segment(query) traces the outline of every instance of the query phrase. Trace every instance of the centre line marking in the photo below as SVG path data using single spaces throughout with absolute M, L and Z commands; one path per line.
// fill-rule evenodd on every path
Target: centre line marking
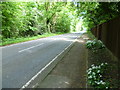
M 24 52 L 22 51 L 28 50 L 32 48 L 34 48 L 44 44 L 45 43 L 40 43 L 42 44 L 39 44 L 35 46 L 30 47 L 19 51 L 20 52 Z

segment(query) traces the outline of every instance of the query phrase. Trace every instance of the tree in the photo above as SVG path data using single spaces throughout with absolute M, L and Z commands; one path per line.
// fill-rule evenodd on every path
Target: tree
M 44 3 L 38 2 L 1 2 L 2 14 L 2 35 L 3 39 L 6 38 L 16 38 L 21 37 L 34 36 L 40 34 L 40 35 L 45 33 L 49 33 L 64 32 L 64 33 L 69 32 L 71 31 L 71 27 L 74 27 L 75 29 L 75 26 L 78 20 L 77 13 L 75 12 L 75 8 L 73 8 L 72 3 L 68 2 L 42 2 Z
M 89 29 L 90 29 L 95 26 L 99 24 L 103 23 L 116 17 L 120 15 L 120 2 L 103 2 L 105 3 L 101 2 L 97 3 L 99 2 L 77 2 L 76 6 L 78 14 L 78 16 L 82 16 L 84 21 L 83 24 L 83 25 Z

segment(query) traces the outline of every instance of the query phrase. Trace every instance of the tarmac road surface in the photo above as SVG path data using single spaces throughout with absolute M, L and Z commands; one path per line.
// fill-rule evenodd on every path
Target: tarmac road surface
M 56 55 L 57 55 L 61 52 L 68 46 L 78 37 L 83 33 L 69 33 L 71 34 L 66 34 L 55 36 L 39 39 L 25 42 L 16 44 L 9 45 L 7 46 L 1 47 L 2 49 L 2 88 L 20 88 L 26 83 L 38 72 L 48 63 L 53 59 L 54 59 Z

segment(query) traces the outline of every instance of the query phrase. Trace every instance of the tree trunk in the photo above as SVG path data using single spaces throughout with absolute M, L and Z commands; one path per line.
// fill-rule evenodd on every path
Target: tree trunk
M 50 24 L 49 22 L 48 25 L 48 33 L 51 33 Z

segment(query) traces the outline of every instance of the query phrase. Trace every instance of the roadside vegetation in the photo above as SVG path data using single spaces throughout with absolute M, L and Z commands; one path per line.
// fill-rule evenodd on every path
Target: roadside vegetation
M 86 46 L 88 49 L 92 49 L 93 52 L 97 52 L 98 49 L 104 49 L 105 47 L 105 45 L 101 42 L 103 41 L 95 39 L 93 40 L 89 40 L 86 42 Z
M 83 19 L 83 23 L 82 25 L 88 30 L 89 30 L 94 27 L 98 25 L 113 19 L 114 18 L 120 16 L 120 2 L 76 2 L 77 10 L 78 15 L 82 17 Z
M 0 46 L 2 46 L 12 44 L 23 42 L 32 40 L 36 40 L 36 39 L 48 37 L 62 34 L 64 33 L 44 33 L 46 34 L 34 36 L 30 37 L 25 37 L 17 38 L 13 38 L 3 39 L 1 44 L 0 42 Z
M 79 13 L 82 14 L 84 19 L 83 20 L 83 26 L 88 30 L 87 33 L 89 39 L 87 40 L 85 45 L 88 50 L 88 66 L 87 79 L 88 87 L 92 88 L 96 90 L 100 90 L 118 89 L 120 87 L 119 82 L 120 84 L 119 75 L 119 62 L 118 60 L 111 52 L 100 40 L 96 39 L 94 35 L 92 34 L 90 30 L 96 26 L 99 25 L 119 16 L 120 16 L 120 2 L 109 2 L 101 3 L 103 2 L 95 3 L 84 3 L 84 2 L 81 4 L 85 4 L 81 7 L 83 7 L 87 10 L 83 13 Z M 107 63 L 103 69 L 101 66 L 101 64 L 104 64 Z M 80 6 L 80 7 L 77 8 L 80 8 L 81 2 L 78 6 Z M 80 12 L 80 11 L 81 10 L 77 11 Z
M 69 2 L 68 3 L 60 2 L 42 2 L 44 3 L 38 2 L 0 2 L 0 7 L 2 8 L 0 12 L 1 13 L 0 18 L 2 18 L 2 29 L 1 27 L 2 32 L 0 35 L 1 40 L 2 38 L 2 43 L 1 41 L 0 45 L 5 45 L 20 42 L 35 39 L 48 36 L 57 35 L 59 32 L 63 34 L 64 33 L 75 32 L 76 30 L 76 25 L 78 22 L 79 18 L 77 17 L 77 13 L 75 12 L 75 8 L 73 7 L 72 6 L 73 3 Z
M 100 89 L 109 89 L 110 87 L 109 82 L 104 80 L 104 73 L 106 72 L 108 64 L 106 63 L 100 63 L 102 64 L 95 66 L 93 63 L 91 66 L 87 71 L 88 77 L 88 83 L 95 88 Z
M 39 35 L 42 35 L 46 33 L 50 34 L 51 33 L 56 33 L 60 32 L 63 33 L 76 32 L 76 25 L 78 25 L 78 31 L 86 29 L 87 30 L 89 30 L 95 26 L 99 24 L 103 23 L 116 17 L 120 15 L 120 2 L 108 2 L 104 3 L 98 2 L 76 2 L 72 1 L 74 2 L 0 2 L 0 6 L 1 8 L 0 13 L 0 17 L 2 24 L 1 30 L 0 37 L 3 43 L 4 44 L 0 44 L 1 45 L 7 45 L 7 43 L 5 43 L 10 41 L 11 45 L 13 41 L 14 42 L 16 43 L 19 42 L 18 39 L 16 42 L 14 39 L 24 38 L 29 37 L 35 37 L 33 36 L 39 37 Z M 12 42 L 11 43 L 12 38 L 13 40 Z M 20 41 L 21 43 L 22 39 Z
M 117 57 L 116 59 L 113 55 L 101 41 L 96 39 L 92 34 L 91 32 L 87 32 L 87 33 L 89 40 L 87 40 L 85 45 L 88 50 L 88 64 L 87 75 L 87 79 L 88 87 L 92 88 L 96 90 L 108 90 L 112 88 L 113 89 L 115 88 L 116 90 L 119 86 L 119 82 L 118 77 L 119 79 L 118 75 L 119 75 L 118 69 L 119 65 L 118 67 L 118 62 Z

